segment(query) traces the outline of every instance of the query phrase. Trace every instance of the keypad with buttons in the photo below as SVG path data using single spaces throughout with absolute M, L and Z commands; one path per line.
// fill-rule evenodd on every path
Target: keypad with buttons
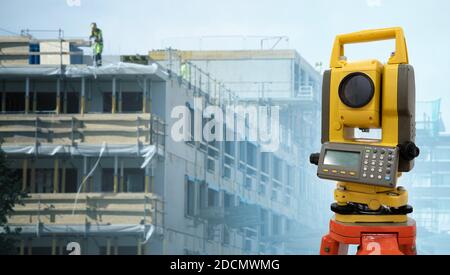
M 361 183 L 380 186 L 393 187 L 396 185 L 399 151 L 397 147 L 371 146 L 367 145 L 351 144 L 323 143 L 319 164 L 318 176 L 321 178 L 342 181 Z M 324 155 L 327 150 L 335 152 L 342 152 L 343 158 L 335 160 L 340 164 L 324 164 Z M 354 157 L 349 157 L 350 154 Z
M 368 159 L 372 159 L 377 161 L 363 162 L 362 172 L 368 171 L 365 178 L 363 172 L 363 182 L 378 185 L 386 185 L 391 186 L 395 184 L 392 174 L 392 167 L 397 166 L 397 160 L 398 150 L 395 148 L 384 148 L 368 146 L 365 146 L 364 150 L 364 154 Z

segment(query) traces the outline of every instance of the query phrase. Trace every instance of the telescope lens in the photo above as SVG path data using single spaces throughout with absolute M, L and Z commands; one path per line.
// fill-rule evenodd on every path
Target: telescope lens
M 362 107 L 366 105 L 370 102 L 374 95 L 374 85 L 372 81 L 366 74 L 360 73 L 352 73 L 345 77 L 341 83 L 339 89 L 339 96 L 342 102 L 349 107 L 354 108 L 358 108 Z

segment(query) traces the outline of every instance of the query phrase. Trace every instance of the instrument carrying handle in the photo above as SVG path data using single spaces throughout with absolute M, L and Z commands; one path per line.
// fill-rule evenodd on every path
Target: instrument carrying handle
M 342 62 L 341 57 L 344 56 L 344 44 L 351 44 L 380 41 L 394 39 L 396 40 L 396 49 L 388 61 L 388 64 L 408 64 L 408 54 L 407 50 L 406 41 L 404 35 L 403 29 L 399 27 L 393 27 L 395 28 L 376 29 L 372 30 L 368 30 L 346 34 L 338 35 L 335 40 L 333 48 L 331 60 L 330 67 L 342 67 Z

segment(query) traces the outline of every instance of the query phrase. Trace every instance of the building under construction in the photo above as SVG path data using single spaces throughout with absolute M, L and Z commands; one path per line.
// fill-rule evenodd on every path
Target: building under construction
M 429 101 L 419 101 L 417 104 L 416 115 L 417 143 L 421 151 L 419 156 L 415 165 L 415 173 L 407 174 L 402 181 L 406 183 L 408 187 L 411 199 L 411 204 L 414 208 L 413 217 L 417 221 L 418 233 L 421 237 L 418 240 L 418 248 L 421 254 L 444 254 L 448 253 L 448 246 L 446 245 L 450 240 L 450 212 L 447 206 L 450 198 L 450 186 L 448 182 L 450 175 L 450 137 L 445 131 L 445 127 L 444 122 L 441 117 L 441 99 Z
M 308 245 L 309 234 L 321 235 L 308 221 L 314 220 L 317 191 L 306 166 L 312 140 L 318 128 L 310 122 L 318 117 L 318 96 L 320 89 L 320 75 L 293 51 L 252 51 L 250 55 L 261 55 L 274 60 L 287 59 L 292 69 L 285 68 L 291 84 L 283 86 L 287 95 L 267 86 L 267 96 L 246 96 L 241 86 L 228 87 L 226 76 L 191 60 L 188 75 L 182 73 L 182 62 L 188 59 L 169 49 L 160 53 L 164 58 L 123 56 L 122 61 L 98 67 L 89 66 L 79 49 L 85 44 L 79 41 L 68 41 L 50 44 L 55 51 L 45 51 L 46 41 L 36 41 L 28 37 L 0 37 L 1 58 L 0 77 L 1 106 L 0 123 L 0 139 L 10 164 L 20 177 L 22 189 L 30 193 L 23 206 L 17 206 L 8 225 L 21 228 L 18 254 L 68 254 L 67 245 L 74 242 L 79 244 L 82 254 L 269 254 L 314 253 L 316 242 Z M 224 109 L 227 105 L 240 103 L 252 105 L 282 104 L 280 137 L 281 145 L 276 152 L 261 152 L 261 144 L 246 139 L 242 141 L 174 141 L 170 134 L 174 121 L 170 113 L 177 106 L 194 106 L 194 97 L 201 97 L 205 106 L 213 105 Z M 297 121 L 309 121 L 309 127 L 297 127 Z M 303 86 L 300 81 L 301 72 L 309 73 Z M 303 106 L 305 113 L 292 110 Z M 242 72 L 242 78 L 251 77 Z

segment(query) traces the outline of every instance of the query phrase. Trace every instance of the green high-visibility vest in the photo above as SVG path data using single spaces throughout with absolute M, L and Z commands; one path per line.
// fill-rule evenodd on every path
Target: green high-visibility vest
M 188 64 L 186 63 L 185 63 L 181 65 L 180 69 L 180 73 L 181 77 L 187 80 L 189 80 L 190 72 L 190 68 Z
M 95 54 L 101 54 L 103 50 L 103 39 L 102 32 L 101 30 L 97 28 L 96 30 L 92 32 L 91 37 L 95 38 L 94 43 L 93 50 Z

